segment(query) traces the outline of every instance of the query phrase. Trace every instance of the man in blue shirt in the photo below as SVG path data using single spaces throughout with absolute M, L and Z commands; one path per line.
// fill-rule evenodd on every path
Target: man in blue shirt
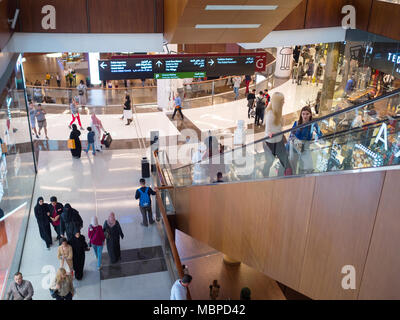
M 179 112 L 182 118 L 183 121 L 184 117 L 183 114 L 181 110 L 182 108 L 182 104 L 181 99 L 178 93 L 176 93 L 175 98 L 175 102 L 174 100 L 175 107 L 174 112 L 172 118 L 173 120 L 175 116 L 177 111 Z
M 346 84 L 345 91 L 348 96 L 353 90 L 355 85 L 355 82 L 353 78 L 354 77 L 350 78 Z
M 144 178 L 140 178 L 140 183 L 141 187 L 137 190 L 135 195 L 135 199 L 139 199 L 139 205 L 140 211 L 142 215 L 143 220 L 144 221 L 140 224 L 145 227 L 148 227 L 148 223 L 153 224 L 154 222 L 153 216 L 152 214 L 151 195 L 156 195 L 156 192 L 152 190 L 152 188 L 148 187 L 146 187 L 146 183 Z M 159 212 L 156 212 L 156 220 L 160 222 L 160 219 Z M 159 189 L 155 188 L 156 191 Z

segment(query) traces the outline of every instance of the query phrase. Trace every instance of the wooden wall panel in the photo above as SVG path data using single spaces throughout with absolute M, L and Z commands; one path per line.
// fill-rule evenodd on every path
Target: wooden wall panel
M 87 19 L 86 0 L 20 0 L 20 14 L 19 19 L 21 28 L 17 31 L 26 32 L 41 32 L 64 33 L 87 33 L 88 31 Z M 44 30 L 41 25 L 44 16 L 41 12 L 43 5 L 53 5 L 56 9 L 56 30 Z
M 208 227 L 210 224 L 210 216 L 209 203 L 210 195 L 209 197 L 210 190 L 206 187 L 198 187 L 195 192 L 188 188 L 181 188 L 176 196 L 177 201 L 175 207 L 177 214 L 177 220 L 179 229 L 197 239 L 206 243 L 208 242 L 208 238 L 209 232 Z M 197 205 L 201 202 L 201 206 Z
M 397 275 L 400 264 L 397 245 L 400 239 L 400 221 L 398 209 L 400 170 L 363 173 L 354 173 L 288 179 L 178 188 L 176 202 L 178 229 L 222 252 L 250 266 L 276 280 L 314 299 L 400 299 L 400 279 Z M 356 270 L 356 290 L 344 290 L 341 285 L 344 275 L 341 271 L 344 265 L 353 265 Z
M 373 0 L 373 4 L 371 17 L 369 23 L 368 31 L 373 33 L 391 38 L 400 41 L 400 5 L 377 1 L 378 0 Z
M 360 282 L 368 251 L 369 241 L 371 236 L 383 183 L 385 172 L 321 176 L 316 178 L 316 183 L 309 230 L 300 285 L 300 292 L 312 298 L 325 299 L 356 299 L 359 291 Z M 357 279 L 356 284 L 356 290 L 344 290 L 341 285 L 344 275 L 340 272 L 345 265 L 355 266 Z
M 307 4 L 308 0 L 303 0 L 278 26 L 273 31 L 286 30 L 304 29 L 306 12 L 307 8 Z
M 266 236 L 267 230 L 266 230 L 268 215 L 268 211 L 273 200 L 273 183 L 257 182 L 254 183 L 236 184 L 236 191 L 235 196 L 225 200 L 230 202 L 235 211 L 241 214 L 242 218 L 241 233 L 241 245 L 240 260 L 249 265 L 262 272 L 264 269 L 265 259 L 267 258 L 266 245 L 267 238 Z M 243 201 L 246 201 L 246 210 L 243 206 Z
M 264 273 L 295 290 L 299 290 L 301 272 L 306 244 L 307 235 L 314 190 L 315 177 L 308 177 L 310 178 L 275 180 L 273 184 L 272 197 L 267 211 L 266 209 L 267 219 L 265 227 L 266 256 L 264 268 Z
M 156 33 L 163 33 L 164 31 L 164 0 L 156 0 L 156 9 L 155 7 L 157 17 L 156 20 L 156 29 L 153 31 Z
M 360 289 L 359 299 L 393 299 L 400 300 L 400 278 L 399 274 L 400 266 L 400 256 L 399 252 L 400 234 L 400 211 L 399 207 L 400 191 L 400 170 L 394 171 L 387 171 L 379 206 L 371 243 Z
M 341 12 L 344 5 L 353 5 L 356 9 L 356 21 L 358 29 L 366 30 L 367 28 L 369 16 L 372 0 L 326 0 L 322 1 L 318 0 L 308 0 L 305 28 L 313 28 L 334 27 L 341 26 L 341 22 L 344 16 Z
M 160 21 L 160 17 L 155 13 L 155 2 L 156 2 L 158 10 L 163 10 L 163 6 L 160 6 L 159 1 L 149 0 L 120 0 L 116 1 L 102 0 L 89 0 L 90 29 L 92 33 L 155 33 L 155 25 Z
M 251 183 L 240 183 L 225 185 L 201 186 L 186 188 L 181 188 L 177 190 L 176 204 L 178 229 L 222 252 L 254 268 L 295 289 L 299 286 L 309 220 L 311 204 L 315 181 L 313 177 L 303 179 L 288 179 L 276 181 L 263 181 Z M 290 195 L 290 201 L 286 198 Z

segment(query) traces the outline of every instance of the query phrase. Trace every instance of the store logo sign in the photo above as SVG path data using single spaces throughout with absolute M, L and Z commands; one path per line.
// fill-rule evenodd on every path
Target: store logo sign
M 388 61 L 392 62 L 396 64 L 400 64 L 400 54 L 392 53 L 388 53 Z
M 342 22 L 342 27 L 345 29 L 356 29 L 356 9 L 354 6 L 350 5 L 347 5 L 343 7 L 341 13 L 343 14 L 347 14 L 343 17 Z
M 378 142 L 382 142 L 384 145 L 386 152 L 388 149 L 388 140 L 387 127 L 386 123 L 383 123 L 379 131 L 375 140 L 375 143 L 378 144 Z M 397 157 L 400 157 L 400 151 L 393 156 Z
M 355 290 L 356 288 L 356 271 L 354 266 L 352 265 L 346 265 L 342 267 L 341 273 L 346 275 L 342 280 L 341 285 L 344 290 L 348 290 L 350 289 Z
M 56 10 L 54 6 L 50 5 L 46 5 L 42 7 L 42 14 L 46 14 L 45 15 L 42 19 L 42 27 L 44 30 L 48 30 L 50 29 L 55 30 L 56 28 Z

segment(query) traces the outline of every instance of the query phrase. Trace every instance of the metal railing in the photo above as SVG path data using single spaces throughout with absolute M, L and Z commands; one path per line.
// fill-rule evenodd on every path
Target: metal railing
M 158 186 L 156 194 L 157 209 L 161 213 L 162 219 L 162 224 L 163 228 L 160 230 L 162 237 L 166 238 L 165 245 L 164 245 L 167 257 L 171 256 L 175 266 L 171 266 L 173 270 L 172 271 L 175 279 L 178 277 L 182 279 L 184 275 L 184 271 L 175 242 L 175 238 L 173 232 L 173 228 L 168 217 L 175 214 L 175 210 L 170 192 L 174 187 L 170 184 L 171 180 L 168 181 L 160 164 L 158 156 L 158 150 L 154 151 L 154 155 L 156 170 L 156 182 Z M 188 300 L 191 300 L 190 292 L 188 287 L 187 292 L 187 296 Z

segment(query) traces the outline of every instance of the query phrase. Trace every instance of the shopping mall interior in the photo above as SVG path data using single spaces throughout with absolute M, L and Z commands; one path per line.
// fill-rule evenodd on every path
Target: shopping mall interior
M 34 289 L 33 300 L 68 300 L 61 289 L 53 290 L 62 266 L 73 285 L 73 300 L 170 300 L 172 287 L 189 273 L 192 278 L 185 297 L 189 300 L 400 300 L 400 258 L 397 245 L 400 240 L 400 218 L 397 203 L 400 196 L 400 0 L 86 0 L 4 0 L 0 2 L 0 300 L 22 299 L 15 276 L 19 271 Z M 66 257 L 60 236 L 66 237 L 73 256 Z M 95 244 L 99 233 L 103 234 L 103 245 Z M 54 196 L 62 209 L 51 205 Z M 70 219 L 78 213 L 80 225 Z M 141 189 L 141 178 L 150 189 Z

